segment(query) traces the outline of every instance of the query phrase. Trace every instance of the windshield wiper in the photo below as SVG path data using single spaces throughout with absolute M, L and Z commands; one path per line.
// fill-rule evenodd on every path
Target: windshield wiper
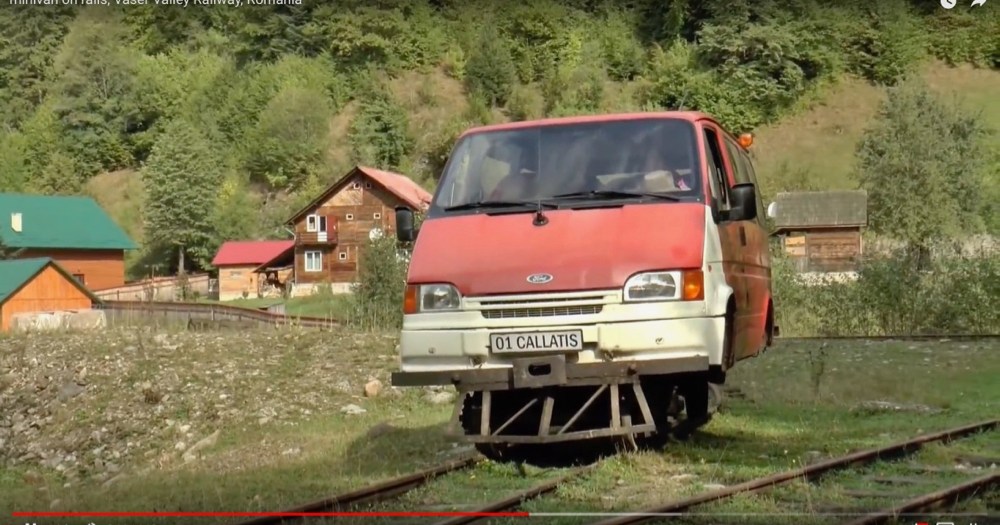
M 592 191 L 576 192 L 556 195 L 552 197 L 553 199 L 570 198 L 585 198 L 608 199 L 631 198 L 654 198 L 672 201 L 680 201 L 680 198 L 670 195 L 658 193 L 620 191 L 612 190 L 596 190 Z
M 479 209 L 486 209 L 516 207 L 526 206 L 535 209 L 550 208 L 554 209 L 559 207 L 557 204 L 541 201 L 526 201 L 488 201 L 472 202 L 454 206 L 443 208 L 445 212 Z

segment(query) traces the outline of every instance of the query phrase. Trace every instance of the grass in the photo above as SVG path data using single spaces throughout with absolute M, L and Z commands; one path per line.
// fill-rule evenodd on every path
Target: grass
M 146 414 L 128 438 L 145 441 L 122 466 L 127 476 L 105 488 L 103 479 L 67 480 L 64 474 L 31 463 L 8 466 L 0 475 L 0 510 L 58 508 L 79 511 L 171 510 L 256 511 L 284 508 L 434 464 L 458 450 L 441 436 L 451 406 L 428 404 L 417 389 L 371 398 L 362 397 L 360 386 L 372 376 L 388 383 L 388 372 L 395 368 L 393 336 L 270 330 L 241 333 L 172 333 L 166 347 L 156 348 L 148 333 L 139 358 L 123 359 L 97 369 L 109 352 L 128 353 L 129 334 L 117 332 L 101 336 L 58 335 L 47 341 L 10 337 L 0 340 L 0 355 L 11 370 L 31 372 L 30 355 L 52 376 L 62 367 L 94 366 L 88 393 L 67 405 L 79 418 L 45 430 L 47 434 L 86 435 L 110 412 L 122 420 L 150 410 L 131 400 L 129 385 L 148 380 L 176 398 L 164 402 L 166 412 Z M 531 512 L 626 512 L 704 490 L 707 484 L 728 484 L 802 465 L 807 462 L 992 417 L 1000 394 L 1000 349 L 996 343 L 929 342 L 917 343 L 827 344 L 822 372 L 812 364 L 819 349 L 816 343 L 784 343 L 757 359 L 741 363 L 731 377 L 729 400 L 723 412 L 690 441 L 670 444 L 665 450 L 623 454 L 602 462 L 593 473 L 525 506 Z M 560 469 L 525 468 L 487 462 L 468 471 L 447 476 L 378 509 L 437 510 L 463 509 L 508 495 L 560 474 Z M 705 508 L 717 514 L 806 511 L 860 503 L 845 495 L 845 490 L 875 489 L 874 484 L 853 473 L 835 476 L 818 485 L 795 484 Z M 958 453 L 1000 457 L 1000 438 L 995 432 L 951 445 L 930 447 L 914 460 L 925 465 L 949 465 Z M 166 418 L 195 425 L 195 440 L 215 429 L 221 431 L 217 442 L 198 460 L 186 464 L 172 445 L 177 437 L 160 437 Z M 875 412 L 857 409 L 866 400 L 925 406 L 936 412 Z M 880 464 L 872 470 L 880 476 L 913 474 L 909 462 Z M 946 485 L 963 474 L 958 471 L 924 476 L 932 482 Z M 339 411 L 346 402 L 363 406 L 368 412 L 352 417 Z M 258 418 L 268 407 L 279 410 L 269 422 Z M 557 518 L 552 523 L 583 523 L 580 518 Z M 34 391 L 34 378 L 22 384 L 23 392 Z M 230 401 L 218 402 L 218 392 L 229 392 Z M 346 390 L 332 387 L 339 381 L 351 382 Z M 897 489 L 916 495 L 921 486 Z
M 281 304 L 285 304 L 285 315 L 300 317 L 321 317 L 339 319 L 345 319 L 349 315 L 351 307 L 351 294 L 316 294 L 310 296 L 296 297 L 287 299 L 277 298 L 257 298 L 239 299 L 219 302 L 219 303 L 243 308 L 255 309 L 266 308 Z M 204 300 L 208 302 L 217 302 L 215 301 Z
M 854 157 L 856 145 L 869 121 L 875 117 L 879 104 L 885 99 L 885 90 L 858 79 L 845 79 L 832 87 L 810 108 L 757 130 L 753 152 L 761 185 L 769 195 L 785 190 L 808 189 L 852 189 L 857 187 Z M 994 103 L 995 94 L 1000 88 L 1000 71 L 977 69 L 968 66 L 952 67 L 940 62 L 931 62 L 924 67 L 920 75 L 932 89 L 948 98 L 954 98 L 967 110 L 980 115 L 986 125 L 995 130 L 1000 130 L 1000 106 Z M 1000 134 L 990 139 L 994 148 Z

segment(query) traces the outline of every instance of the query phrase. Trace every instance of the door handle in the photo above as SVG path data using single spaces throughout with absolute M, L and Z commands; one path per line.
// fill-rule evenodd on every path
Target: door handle
M 745 228 L 744 226 L 740 226 L 739 230 L 740 234 L 741 245 L 746 247 L 747 242 Z

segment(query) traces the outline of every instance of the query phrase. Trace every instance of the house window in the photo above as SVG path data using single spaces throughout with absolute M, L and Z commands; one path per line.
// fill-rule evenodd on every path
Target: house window
M 305 254 L 305 272 L 318 272 L 322 271 L 322 252 L 318 251 L 307 251 Z
M 356 189 L 361 189 L 361 183 L 359 182 L 354 182 L 353 184 L 353 188 Z
M 346 261 L 348 257 L 348 256 L 347 252 L 339 252 L 339 254 L 338 256 L 340 261 Z
M 318 223 L 318 215 L 308 215 L 306 223 L 307 228 L 307 232 L 316 232 Z
M 365 188 L 367 189 L 371 189 L 372 187 L 371 183 L 370 182 L 366 182 L 365 184 Z
M 232 270 L 234 271 L 230 271 L 230 277 L 240 277 L 242 274 L 242 272 L 237 270 Z
M 376 220 L 380 220 L 381 218 L 381 213 L 377 212 L 376 211 L 373 215 L 373 219 Z
M 85 285 L 85 278 L 84 274 L 72 274 L 73 278 L 77 280 L 81 285 Z
M 349 221 L 354 219 L 354 215 L 352 214 L 346 214 L 346 220 L 348 220 Z

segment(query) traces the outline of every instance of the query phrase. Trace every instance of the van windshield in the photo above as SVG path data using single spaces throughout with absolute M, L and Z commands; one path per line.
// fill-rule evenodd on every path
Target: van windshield
M 552 125 L 510 130 L 473 133 L 463 138 L 452 152 L 441 181 L 431 212 L 473 207 L 478 203 L 489 203 L 494 209 L 508 203 L 512 206 L 527 206 L 534 202 L 544 201 L 570 207 L 596 200 L 642 198 L 665 196 L 655 202 L 668 202 L 672 200 L 700 200 L 703 194 L 698 169 L 694 127 L 692 123 L 678 119 L 663 118 Z

